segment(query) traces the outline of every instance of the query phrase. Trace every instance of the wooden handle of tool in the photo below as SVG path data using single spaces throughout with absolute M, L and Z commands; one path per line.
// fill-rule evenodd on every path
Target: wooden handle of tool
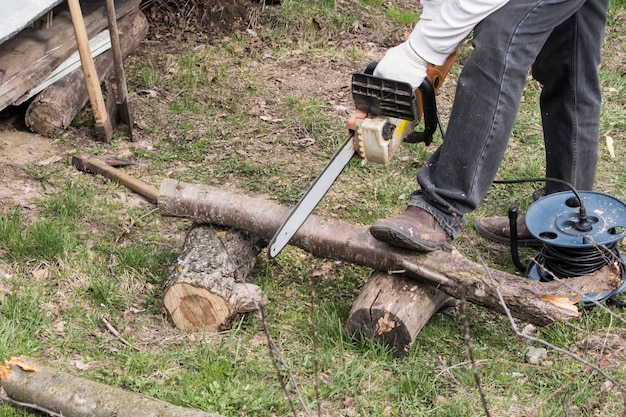
M 103 128 L 106 142 L 112 138 L 112 125 L 107 113 L 99 81 L 90 48 L 88 37 L 80 5 L 79 0 L 68 0 L 68 4 L 73 25 L 80 58 L 85 80 L 96 125 L 96 130 Z
M 114 0 L 106 0 L 106 6 L 109 30 L 115 70 L 119 102 L 119 114 L 121 119 L 127 123 L 129 136 L 132 140 L 133 131 L 132 126 L 134 122 L 128 98 L 126 77 L 123 65 L 123 60 L 122 49 L 120 43 Z
M 80 154 L 73 156 L 72 161 L 73 165 L 78 169 L 82 171 L 86 171 L 101 175 L 109 179 L 118 181 L 133 191 L 139 194 L 151 202 L 157 204 L 159 193 L 158 189 L 119 170 L 111 166 L 95 156 Z
M 117 21 L 115 9 L 114 0 L 106 0 L 106 6 L 109 29 L 115 69 L 118 82 L 122 82 L 122 74 L 124 74 L 123 67 L 123 62 L 120 43 L 118 34 Z M 118 93 L 120 97 L 120 102 L 126 101 L 127 87 L 124 77 L 123 82 L 124 85 L 118 85 Z

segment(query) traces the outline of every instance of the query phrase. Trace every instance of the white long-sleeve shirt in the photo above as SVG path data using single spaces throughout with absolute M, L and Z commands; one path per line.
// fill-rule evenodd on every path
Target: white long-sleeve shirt
M 441 65 L 445 60 L 464 40 L 478 23 L 486 17 L 506 4 L 510 0 L 421 0 L 423 11 L 419 21 L 410 35 L 409 40 L 412 47 L 423 59 L 432 64 Z

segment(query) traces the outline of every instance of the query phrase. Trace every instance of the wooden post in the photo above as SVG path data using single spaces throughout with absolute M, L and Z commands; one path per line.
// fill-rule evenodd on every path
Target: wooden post
M 96 133 L 97 137 L 103 141 L 108 142 L 113 138 L 113 130 L 110 118 L 106 110 L 102 92 L 90 48 L 79 0 L 68 0 L 68 4 L 74 29 L 77 44 L 91 105 L 94 116 Z
M 121 47 L 116 15 L 115 9 L 114 0 L 106 0 L 107 15 L 109 26 L 109 30 L 111 42 L 111 49 L 113 57 L 119 102 L 119 113 L 120 117 L 127 125 L 129 137 L 131 140 L 133 136 L 133 118 L 128 96 L 126 78 L 123 63 L 123 56 Z

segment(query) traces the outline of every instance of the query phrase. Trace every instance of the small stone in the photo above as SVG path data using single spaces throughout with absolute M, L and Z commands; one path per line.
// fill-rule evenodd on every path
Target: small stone
M 546 356 L 548 351 L 544 348 L 540 348 L 532 347 L 531 345 L 526 353 L 526 359 L 528 363 L 533 364 L 539 364 L 543 363 L 542 358 Z

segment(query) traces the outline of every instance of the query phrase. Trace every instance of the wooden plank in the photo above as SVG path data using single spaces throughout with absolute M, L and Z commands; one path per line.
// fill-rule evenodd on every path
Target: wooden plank
M 65 129 L 88 102 L 88 95 L 82 71 L 77 57 L 76 69 L 66 76 L 47 87 L 30 103 L 25 115 L 26 125 L 34 132 L 47 136 L 55 136 Z M 119 19 L 119 28 L 123 31 L 120 38 L 123 57 L 131 54 L 137 47 L 147 34 L 149 25 L 143 12 L 139 11 Z M 105 53 L 94 59 L 99 79 L 105 79 L 113 68 L 113 56 L 109 53 Z M 106 100 L 115 109 L 115 99 Z M 115 120 L 114 113 L 108 111 L 112 120 Z M 106 97 L 114 97 L 112 93 Z M 69 90 L 73 94 L 66 94 Z
M 65 0 L 10 0 L 4 0 L 1 5 L 2 11 L 2 17 L 0 27 L 0 44 L 11 38 L 29 26 L 38 19 L 43 16 Z
M 43 82 L 27 92 L 14 103 L 15 105 L 19 105 L 26 101 L 75 70 L 81 67 L 80 57 L 78 51 L 76 51 L 47 77 Z M 111 44 L 108 30 L 104 30 L 94 37 L 90 39 L 89 43 L 92 55 L 95 58 L 111 48 Z

